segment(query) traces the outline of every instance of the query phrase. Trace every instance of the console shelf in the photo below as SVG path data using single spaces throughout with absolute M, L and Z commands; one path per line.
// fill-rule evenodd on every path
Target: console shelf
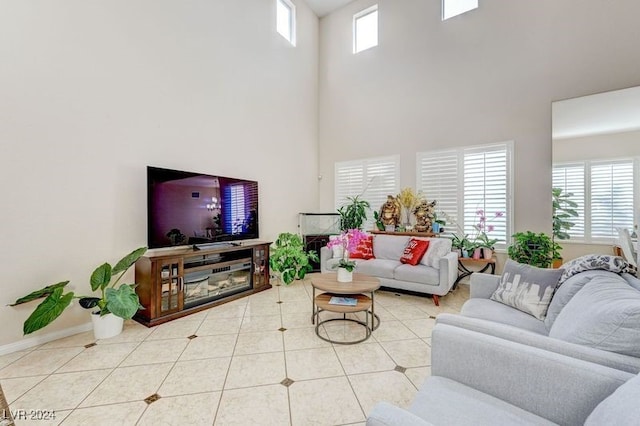
M 146 326 L 153 326 L 270 288 L 269 279 L 269 242 L 252 242 L 231 246 L 210 247 L 197 250 L 186 248 L 164 251 L 142 257 L 135 264 L 136 291 L 143 307 L 133 318 Z

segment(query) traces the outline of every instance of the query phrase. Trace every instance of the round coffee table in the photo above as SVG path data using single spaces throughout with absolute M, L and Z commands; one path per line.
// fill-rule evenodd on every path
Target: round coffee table
M 312 304 L 312 324 L 316 324 L 316 334 L 322 339 L 331 343 L 344 344 L 352 344 L 359 343 L 368 339 L 373 331 L 379 327 L 380 322 L 379 318 L 375 313 L 375 292 L 381 285 L 377 278 L 357 273 L 353 273 L 353 281 L 349 283 L 337 282 L 337 273 L 323 273 L 311 277 L 313 291 Z M 355 341 L 335 341 L 320 335 L 319 330 L 320 326 L 331 321 L 352 321 L 365 327 L 365 337 Z M 328 303 L 332 297 L 346 297 L 356 299 L 358 303 L 354 306 Z M 331 318 L 321 321 L 319 315 L 323 310 L 343 314 L 341 318 Z M 356 319 L 346 318 L 347 313 L 365 312 L 365 322 Z M 324 292 L 316 296 L 316 289 Z M 369 324 L 369 315 L 372 319 Z

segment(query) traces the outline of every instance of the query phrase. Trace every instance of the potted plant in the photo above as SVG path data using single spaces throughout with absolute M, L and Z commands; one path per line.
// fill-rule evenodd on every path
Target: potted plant
M 489 238 L 485 232 L 481 232 L 476 239 L 476 242 L 482 250 L 483 257 L 486 259 L 490 259 L 492 256 L 495 249 L 495 245 L 498 241 L 498 239 L 493 239 Z
M 452 249 L 453 251 L 457 251 L 459 257 L 463 257 L 463 250 L 465 246 L 465 241 L 467 241 L 468 234 L 463 236 L 464 237 L 460 237 L 456 234 L 452 234 Z
M 437 212 L 434 212 L 434 216 L 432 226 L 432 231 L 435 233 L 440 233 L 445 231 L 444 226 L 446 226 L 446 222 L 443 218 L 438 216 Z
M 571 219 L 580 216 L 576 210 L 578 204 L 569 199 L 575 194 L 571 193 L 563 193 L 562 188 L 552 188 L 552 200 L 553 206 L 552 221 L 552 240 L 555 244 L 555 239 L 562 240 L 567 240 L 571 238 L 568 232 L 575 224 Z M 557 244 L 557 253 L 554 253 L 553 266 L 557 268 L 562 264 L 562 259 L 560 254 L 561 246 Z
M 369 201 L 359 199 L 359 195 L 354 197 L 346 197 L 351 203 L 341 207 L 337 210 L 340 216 L 340 227 L 341 231 L 346 231 L 350 229 L 362 229 L 363 224 L 367 218 L 366 212 L 370 207 Z
M 378 211 L 374 211 L 373 213 L 376 226 L 376 228 L 380 231 L 385 231 L 385 226 L 382 220 Z
M 338 264 L 333 267 L 337 269 L 337 282 L 352 282 L 352 273 L 356 266 L 355 261 L 349 260 L 349 254 L 355 251 L 362 240 L 368 238 L 367 234 L 358 229 L 350 229 L 342 232 L 340 236 L 329 241 L 326 247 L 330 249 L 336 246 L 342 247 L 343 257 L 339 260 Z
M 269 265 L 272 271 L 279 273 L 279 278 L 285 285 L 289 285 L 296 279 L 304 279 L 306 273 L 314 270 L 309 261 L 319 261 L 316 251 L 311 250 L 306 253 L 302 239 L 299 235 L 290 233 L 281 233 L 273 244 L 270 251 Z
M 64 281 L 33 292 L 17 300 L 11 307 L 45 297 L 23 324 L 23 331 L 25 335 L 32 333 L 50 324 L 70 305 L 73 299 L 79 299 L 79 305 L 86 309 L 92 309 L 92 320 L 96 339 L 102 339 L 115 336 L 121 332 L 124 319 L 131 319 L 141 307 L 135 288 L 136 284 L 118 284 L 130 267 L 147 251 L 147 247 L 141 247 L 126 255 L 112 267 L 109 263 L 105 263 L 96 268 L 89 279 L 92 290 L 101 292 L 101 297 L 89 296 L 77 296 L 72 292 L 63 293 L 69 281 Z
M 558 254 L 558 245 L 547 235 L 543 233 L 536 234 L 530 231 L 516 233 L 512 235 L 513 243 L 508 248 L 508 252 L 509 258 L 520 263 L 528 264 L 542 268 L 548 268 L 551 264 L 554 256 Z

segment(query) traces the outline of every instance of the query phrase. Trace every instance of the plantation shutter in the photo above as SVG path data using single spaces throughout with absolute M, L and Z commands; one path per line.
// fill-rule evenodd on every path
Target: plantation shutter
M 553 166 L 553 174 L 552 183 L 553 187 L 562 189 L 562 194 L 573 194 L 569 199 L 579 205 L 574 210 L 578 213 L 578 217 L 572 217 L 567 219 L 575 224 L 570 230 L 566 231 L 572 239 L 579 240 L 584 240 L 586 235 L 585 224 L 585 167 L 584 163 L 575 163 L 571 164 L 558 164 Z
M 499 145 L 464 149 L 463 176 L 464 205 L 463 209 L 464 219 L 464 233 L 472 236 L 477 235 L 478 230 L 474 227 L 478 225 L 481 217 L 486 217 L 486 225 L 493 227 L 491 231 L 483 229 L 491 239 L 499 239 L 496 248 L 505 248 L 507 239 L 507 221 L 509 185 L 509 153 L 505 144 Z
M 511 199 L 510 179 L 512 142 L 470 147 L 448 150 L 417 153 L 417 187 L 424 192 L 428 200 L 437 200 L 436 211 L 448 214 L 446 229 L 459 234 L 468 234 L 470 239 L 477 237 L 479 232 L 475 227 L 484 216 L 493 230 L 484 229 L 490 239 L 499 239 L 496 248 L 505 248 L 510 235 Z M 481 209 L 483 214 L 478 214 Z
M 429 202 L 434 200 L 438 201 L 435 209 L 437 213 L 444 212 L 448 217 L 449 221 L 458 222 L 459 178 L 459 163 L 458 152 L 454 150 L 448 150 L 444 151 L 424 152 L 417 154 L 417 189 L 423 192 Z M 454 227 L 453 223 L 447 225 Z M 455 232 L 455 228 L 450 229 Z
M 359 196 L 360 199 L 368 201 L 371 207 L 367 213 L 367 219 L 363 226 L 363 230 L 367 231 L 375 228 L 375 222 L 372 211 L 378 211 L 380 207 L 386 200 L 388 195 L 396 195 L 399 191 L 399 156 L 383 157 L 335 163 L 335 210 L 349 203 L 348 197 Z
M 634 160 L 624 160 L 609 162 L 591 162 L 590 173 L 591 205 L 591 235 L 594 239 L 603 238 L 610 239 L 618 237 L 616 228 L 620 227 L 629 229 L 633 229 L 634 221 Z

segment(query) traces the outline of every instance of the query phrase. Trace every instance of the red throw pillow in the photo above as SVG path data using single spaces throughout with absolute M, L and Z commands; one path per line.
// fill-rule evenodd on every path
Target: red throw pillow
M 408 243 L 404 250 L 403 254 L 400 259 L 401 263 L 412 265 L 414 266 L 418 264 L 426 252 L 429 245 L 429 241 L 425 240 L 420 240 L 411 238 Z
M 361 259 L 366 260 L 374 258 L 373 249 L 373 237 L 369 235 L 369 237 L 362 239 L 354 251 L 349 253 L 349 259 Z

